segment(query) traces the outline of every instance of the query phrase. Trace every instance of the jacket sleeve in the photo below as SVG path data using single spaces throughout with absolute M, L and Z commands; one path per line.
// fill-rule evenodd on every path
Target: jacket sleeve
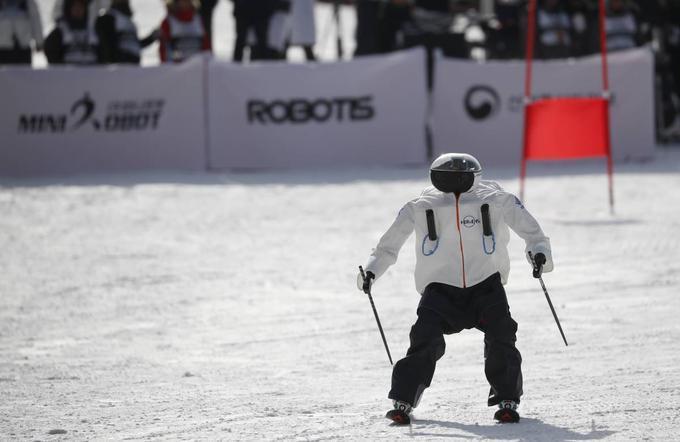
M 64 16 L 64 0 L 55 0 L 52 10 L 52 18 L 55 22 Z
M 538 253 L 543 253 L 546 258 L 546 262 L 542 270 L 547 273 L 553 270 L 553 263 L 549 238 L 544 233 L 536 220 L 524 207 L 520 200 L 515 196 L 505 192 L 502 197 L 502 207 L 503 217 L 508 226 L 524 240 L 526 244 L 525 252 L 528 262 L 532 264 L 528 254 L 530 251 L 534 256 Z
M 410 203 L 407 203 L 400 211 L 393 223 L 387 231 L 381 238 L 369 258 L 366 268 L 367 271 L 371 271 L 377 279 L 392 265 L 397 261 L 399 251 L 414 229 L 414 222 L 413 211 Z
M 210 37 L 207 32 L 204 31 L 204 34 L 202 42 L 202 51 L 212 52 L 212 46 Z
M 160 28 L 157 28 L 152 31 L 145 37 L 139 40 L 140 45 L 143 49 L 149 46 L 159 40 L 160 36 Z
M 170 33 L 169 22 L 167 18 L 162 21 L 160 28 L 159 41 L 159 52 L 160 58 L 162 63 L 164 63 L 172 61 L 170 54 L 169 56 L 170 47 Z
M 57 27 L 49 33 L 44 42 L 44 52 L 49 64 L 62 64 L 64 57 L 64 50 L 63 46 L 62 41 L 63 40 L 61 30 Z

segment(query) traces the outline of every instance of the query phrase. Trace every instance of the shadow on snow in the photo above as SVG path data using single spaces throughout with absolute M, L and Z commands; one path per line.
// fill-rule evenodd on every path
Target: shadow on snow
M 522 418 L 518 424 L 503 424 L 481 425 L 431 420 L 417 420 L 413 422 L 411 436 L 435 437 L 442 438 L 477 439 L 480 437 L 491 440 L 547 441 L 574 441 L 597 440 L 607 437 L 615 433 L 614 431 L 596 429 L 593 421 L 591 432 L 581 433 L 568 429 L 546 423 L 538 419 L 528 418 Z M 422 431 L 436 427 L 458 431 L 450 433 L 430 433 Z

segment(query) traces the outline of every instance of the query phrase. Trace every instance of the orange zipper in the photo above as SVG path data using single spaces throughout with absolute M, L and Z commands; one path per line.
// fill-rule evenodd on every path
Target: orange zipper
M 459 240 L 461 255 L 462 268 L 463 284 L 463 288 L 466 288 L 465 263 L 464 260 L 464 251 L 462 238 L 462 234 L 460 224 L 459 201 L 459 195 L 456 195 L 456 216 L 457 228 L 459 235 Z

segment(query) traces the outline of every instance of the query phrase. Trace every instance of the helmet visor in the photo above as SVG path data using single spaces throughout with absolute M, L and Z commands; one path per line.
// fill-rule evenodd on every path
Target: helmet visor
M 432 170 L 430 176 L 433 186 L 442 192 L 447 193 L 454 193 L 458 194 L 466 192 L 472 188 L 475 178 L 475 172 L 464 172 L 441 170 Z

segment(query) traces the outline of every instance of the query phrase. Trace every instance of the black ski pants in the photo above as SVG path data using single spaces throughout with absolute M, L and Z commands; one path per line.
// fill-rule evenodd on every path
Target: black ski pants
M 393 369 L 391 390 L 388 397 L 392 399 L 404 401 L 416 406 L 424 390 L 430 386 L 437 362 L 445 353 L 445 341 L 443 335 L 457 333 L 465 329 L 477 328 L 484 333 L 485 375 L 491 387 L 487 405 L 492 406 L 503 400 L 513 400 L 519 403 L 522 390 L 521 355 L 515 347 L 517 324 L 511 317 L 505 292 L 501 282 L 500 275 L 496 273 L 477 285 L 465 289 L 439 283 L 432 283 L 426 287 L 417 311 L 418 317 L 410 332 L 410 346 L 405 357 L 397 362 Z

